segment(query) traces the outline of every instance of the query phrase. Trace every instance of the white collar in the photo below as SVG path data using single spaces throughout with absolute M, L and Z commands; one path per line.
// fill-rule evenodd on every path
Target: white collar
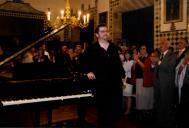
M 187 49 L 185 48 L 181 49 L 179 49 L 179 52 L 183 52 Z
M 167 50 L 161 54 L 163 54 L 165 56 L 169 50 Z
M 189 65 L 189 61 L 186 65 L 183 65 L 184 57 L 183 60 L 182 58 L 180 62 L 177 66 L 176 69 L 178 69 L 182 64 L 185 68 L 185 66 Z
M 99 42 L 100 47 L 105 48 L 103 49 L 107 50 L 109 46 L 109 42 Z

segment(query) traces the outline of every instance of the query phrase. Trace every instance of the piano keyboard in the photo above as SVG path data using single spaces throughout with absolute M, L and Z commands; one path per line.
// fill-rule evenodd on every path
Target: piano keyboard
M 19 105 L 23 104 L 38 103 L 42 102 L 55 101 L 61 101 L 69 99 L 83 98 L 86 97 L 93 97 L 92 93 L 87 93 L 85 94 L 78 94 L 74 95 L 62 96 L 53 97 L 41 98 L 32 99 L 18 100 L 5 101 L 1 101 L 2 105 L 4 106 Z

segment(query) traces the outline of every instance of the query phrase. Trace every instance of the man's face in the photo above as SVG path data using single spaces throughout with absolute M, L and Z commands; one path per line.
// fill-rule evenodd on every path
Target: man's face
M 142 56 L 143 54 L 143 56 L 147 54 L 146 48 L 147 47 L 143 46 L 140 48 L 140 52 Z
M 186 47 L 186 43 L 185 40 L 181 39 L 180 39 L 178 43 L 179 50 L 180 49 L 184 49 Z
M 76 45 L 75 50 L 76 53 L 78 54 L 82 52 L 82 48 L 81 45 Z
M 62 46 L 62 51 L 63 53 L 67 53 L 68 51 L 68 47 L 66 46 Z
M 104 26 L 105 27 L 101 27 L 100 26 L 99 31 L 96 35 L 98 39 L 104 40 L 108 40 L 109 35 L 108 28 Z
M 164 52 L 169 49 L 169 42 L 167 40 L 163 40 L 160 44 L 160 48 L 161 52 Z
M 158 57 L 155 52 L 153 54 L 152 52 L 150 58 L 152 62 L 155 62 L 155 59 Z

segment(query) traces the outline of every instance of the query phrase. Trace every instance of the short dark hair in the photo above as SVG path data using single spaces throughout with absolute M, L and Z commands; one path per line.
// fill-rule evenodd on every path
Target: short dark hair
M 101 24 L 100 24 L 96 27 L 95 32 L 96 33 L 98 33 L 101 26 L 102 27 L 107 27 L 107 25 L 103 23 Z
M 141 50 L 144 46 L 146 49 L 147 51 L 147 49 L 146 45 L 141 45 L 140 48 Z
M 181 37 L 180 39 L 185 41 L 186 44 L 188 44 L 188 38 L 186 36 L 185 38 Z

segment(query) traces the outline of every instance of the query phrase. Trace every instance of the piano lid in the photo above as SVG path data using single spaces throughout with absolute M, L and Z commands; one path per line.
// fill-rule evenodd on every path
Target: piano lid
M 67 24 L 65 24 L 63 25 L 58 28 L 53 30 L 53 31 L 46 35 L 33 42 L 24 48 L 17 52 L 7 58 L 0 62 L 0 67 L 7 63 L 8 62 L 9 62 L 20 55 L 33 47 L 42 42 L 46 39 L 54 35 L 64 29 L 69 25 Z

